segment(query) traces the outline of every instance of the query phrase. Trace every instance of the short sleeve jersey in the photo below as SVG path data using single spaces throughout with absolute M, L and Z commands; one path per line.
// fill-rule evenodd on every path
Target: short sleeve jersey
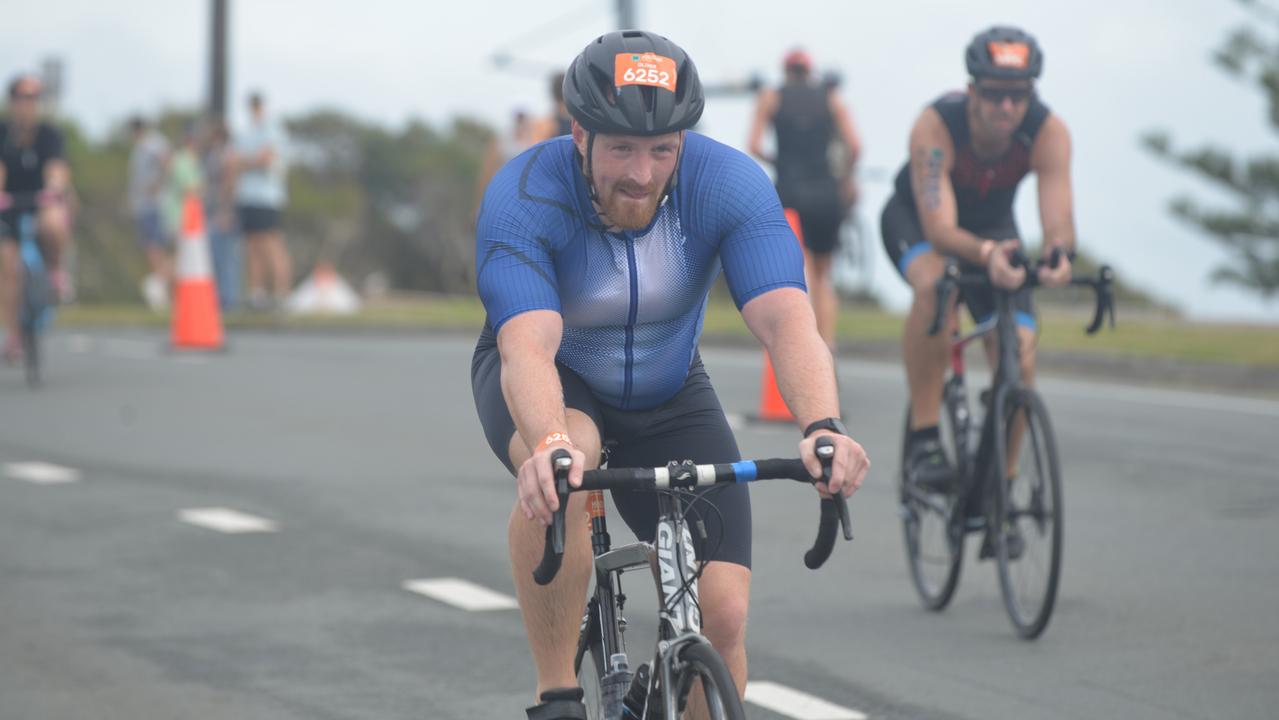
M 488 315 L 486 330 L 496 334 L 509 319 L 530 310 L 551 310 L 561 314 L 565 327 L 557 360 L 581 376 L 600 400 L 619 409 L 652 409 L 673 396 L 685 382 L 702 330 L 708 293 L 721 268 L 738 309 L 759 295 L 782 287 L 804 288 L 801 251 L 769 179 L 756 163 L 737 150 L 690 131 L 686 136 L 675 189 L 658 208 L 648 227 L 636 231 L 606 232 L 589 198 L 578 154 L 569 136 L 546 140 L 513 159 L 494 178 L 486 191 L 477 227 L 477 286 Z
M 0 121 L 0 158 L 5 168 L 5 193 L 36 193 L 44 188 L 44 171 L 47 163 L 64 157 L 64 145 L 61 133 L 50 124 L 42 122 L 37 126 L 33 142 L 28 145 L 20 145 L 15 129 L 8 123 Z

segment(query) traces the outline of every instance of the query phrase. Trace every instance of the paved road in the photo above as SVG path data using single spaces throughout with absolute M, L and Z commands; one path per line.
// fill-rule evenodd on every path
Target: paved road
M 162 354 L 158 334 L 102 332 L 53 337 L 48 388 L 31 394 L 15 370 L 0 374 L 0 720 L 63 718 L 463 719 L 520 717 L 532 682 L 519 619 L 513 610 L 470 612 L 403 589 L 406 580 L 455 577 L 511 595 L 503 539 L 513 489 L 479 437 L 468 384 L 470 344 L 462 339 L 238 336 L 228 354 L 195 358 Z M 840 545 L 826 570 L 812 574 L 800 562 L 817 509 L 810 491 L 787 483 L 754 488 L 756 541 L 750 648 L 753 680 L 777 683 L 876 718 L 1254 718 L 1271 716 L 1279 702 L 1279 625 L 1272 612 L 1279 583 L 1279 403 L 1051 380 L 1041 383 L 1057 426 L 1067 480 L 1065 569 L 1058 610 L 1045 636 L 1035 643 L 1016 641 L 1004 615 L 992 566 L 970 562 L 953 605 L 940 616 L 920 610 L 906 575 L 891 489 L 904 395 L 900 371 L 889 365 L 848 362 L 840 369 L 850 429 L 869 449 L 876 467 L 852 506 L 858 540 Z M 730 413 L 754 410 L 760 364 L 757 352 L 709 349 L 704 356 Z M 269 522 L 269 532 L 224 533 L 184 521 L 181 511 L 222 507 Z M 745 454 L 791 455 L 797 435 L 791 430 L 745 426 L 738 435 Z M 651 595 L 632 581 L 633 656 L 641 656 L 653 627 L 641 614 Z M 749 705 L 749 717 L 765 720 L 792 717 Z

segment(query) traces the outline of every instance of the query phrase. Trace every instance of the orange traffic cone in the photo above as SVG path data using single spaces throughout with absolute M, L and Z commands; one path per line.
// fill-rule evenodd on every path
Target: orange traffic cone
M 764 356 L 764 365 L 762 374 L 759 410 L 753 418 L 761 421 L 784 422 L 794 422 L 795 418 L 784 401 L 777 386 L 772 362 L 766 350 Z M 798 214 L 795 210 L 788 208 L 783 211 L 793 232 L 802 245 L 802 232 Z
M 761 384 L 760 403 L 758 412 L 753 419 L 761 421 L 778 422 L 794 422 L 795 418 L 784 401 L 777 386 L 770 356 L 765 350 Z
M 223 347 L 223 330 L 211 267 L 211 262 L 201 202 L 197 194 L 192 193 L 187 195 L 183 205 L 181 229 L 177 250 L 174 311 L 172 316 L 171 343 L 174 349 L 218 350 Z

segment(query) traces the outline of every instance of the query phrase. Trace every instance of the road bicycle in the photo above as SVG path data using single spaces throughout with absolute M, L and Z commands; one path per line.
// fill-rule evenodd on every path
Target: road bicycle
M 569 455 L 561 451 L 553 456 L 560 507 L 547 529 L 544 556 L 533 577 L 541 585 L 549 584 L 558 571 L 564 547 L 565 524 L 564 513 L 569 492 L 587 491 L 596 584 L 583 618 L 574 663 L 591 720 L 679 718 L 698 682 L 711 720 L 739 720 L 745 717 L 735 684 L 724 661 L 702 634 L 697 582 L 704 566 L 696 560 L 690 527 L 705 535 L 700 522 L 688 520 L 691 510 L 698 505 L 712 506 L 692 490 L 725 483 L 784 479 L 815 483 L 799 459 L 748 460 L 729 464 L 697 465 L 687 462 L 646 469 L 602 469 L 585 471 L 580 488 L 568 486 Z M 647 569 L 655 583 L 658 601 L 658 637 L 651 661 L 631 671 L 625 647 L 625 598 L 620 581 L 623 572 Z M 613 549 L 607 530 L 603 490 L 648 490 L 658 494 L 658 518 L 654 543 L 638 542 Z M 840 527 L 846 540 L 853 539 L 846 501 L 840 496 L 822 499 L 816 544 L 804 555 L 807 567 L 817 570 L 831 554 Z M 816 445 L 826 481 L 835 449 L 829 438 L 819 438 Z
M 42 382 L 42 363 L 41 336 L 52 322 L 55 304 L 53 291 L 37 236 L 38 193 L 22 193 L 6 194 L 0 193 L 0 209 L 15 209 L 17 213 L 17 227 L 10 229 L 17 235 L 21 262 L 22 292 L 18 299 L 18 324 L 23 353 L 26 379 L 29 386 L 36 389 Z
M 1016 320 L 1011 300 L 1016 291 L 993 286 L 985 272 L 965 273 L 952 263 L 935 287 L 939 302 L 928 334 L 938 334 L 958 288 L 994 289 L 996 313 L 962 336 L 956 327 L 950 342 L 951 361 L 943 389 L 941 421 L 942 444 L 955 475 L 946 488 L 925 488 L 910 479 L 905 455 L 910 431 L 910 413 L 908 405 L 899 492 L 899 506 L 910 576 L 924 607 L 938 612 L 948 605 L 958 585 L 967 534 L 984 532 L 981 556 L 995 558 L 1003 601 L 1016 633 L 1027 640 L 1040 636 L 1052 615 L 1058 587 L 1062 549 L 1062 486 L 1058 452 L 1047 409 L 1039 394 L 1023 382 Z M 993 333 L 998 359 L 991 386 L 980 393 L 981 421 L 975 423 L 970 410 L 963 351 L 970 342 Z M 1114 327 L 1113 271 L 1104 265 L 1094 277 L 1074 277 L 1069 284 L 1093 289 L 1096 302 L 1094 316 L 1085 333 L 1092 335 L 1099 330 L 1107 316 Z M 1019 252 L 1013 263 L 1027 268 L 1025 288 L 1039 288 L 1037 268 L 1056 264 L 1056 257 L 1032 264 Z

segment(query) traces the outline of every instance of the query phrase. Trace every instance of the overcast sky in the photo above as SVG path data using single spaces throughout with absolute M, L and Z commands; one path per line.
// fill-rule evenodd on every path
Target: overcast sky
M 1168 198 L 1184 190 L 1221 201 L 1210 188 L 1161 164 L 1138 148 L 1144 130 L 1166 127 L 1182 145 L 1212 140 L 1241 151 L 1274 148 L 1260 94 L 1228 79 L 1207 61 L 1226 31 L 1249 19 L 1231 0 L 1081 0 L 1077 2 L 969 2 L 789 0 L 767 3 L 754 0 L 638 0 L 640 26 L 666 34 L 689 51 L 707 82 L 745 78 L 755 72 L 775 82 L 782 53 L 798 43 L 810 49 L 820 69 L 838 71 L 865 143 L 866 182 L 860 214 L 875 244 L 874 290 L 894 307 L 903 307 L 909 296 L 878 244 L 878 214 L 889 191 L 888 176 L 904 161 L 907 133 L 916 114 L 934 96 L 965 83 L 961 52 L 972 34 L 993 23 L 1020 24 L 1039 38 L 1046 58 L 1040 94 L 1073 132 L 1076 221 L 1082 247 L 1114 265 L 1126 280 L 1179 306 L 1192 317 L 1279 322 L 1279 306 L 1209 282 L 1209 273 L 1224 257 L 1209 240 L 1167 217 Z M 613 0 L 536 3 L 496 0 L 485 2 L 231 0 L 231 119 L 241 121 L 244 94 L 251 88 L 264 90 L 274 111 L 288 115 L 327 105 L 394 126 L 416 116 L 439 124 L 462 112 L 501 124 L 516 107 L 546 111 L 546 69 L 564 65 L 591 38 L 614 27 Z M 208 0 L 43 0 L 0 27 L 0 70 L 8 74 L 56 55 L 66 63 L 65 112 L 99 135 L 131 113 L 197 105 L 205 95 Z M 700 131 L 742 148 L 751 109 L 750 99 L 712 99 Z M 1016 214 L 1027 238 L 1040 235 L 1033 180 L 1019 194 Z M 510 53 L 519 72 L 497 69 L 489 58 L 498 51 Z

